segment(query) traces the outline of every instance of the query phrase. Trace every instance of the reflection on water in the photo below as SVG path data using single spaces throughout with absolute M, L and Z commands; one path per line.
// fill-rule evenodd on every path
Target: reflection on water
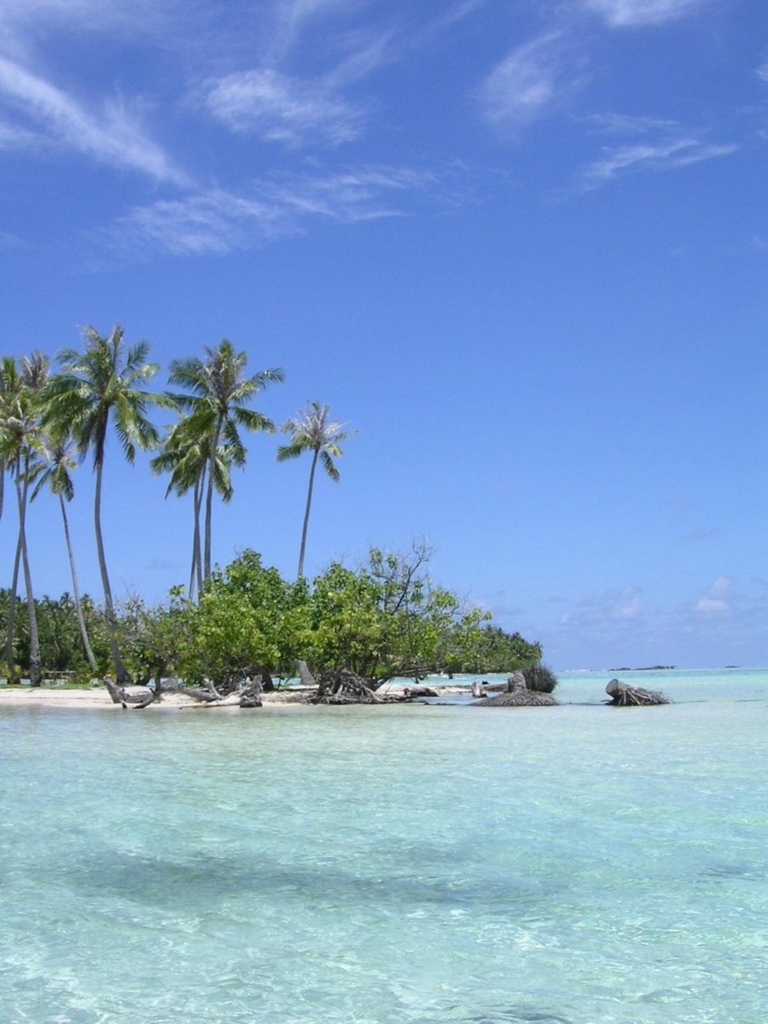
M 553 709 L 474 709 L 430 706 L 305 710 L 225 717 L 1 709 L 0 724 L 0 1022 L 11 1024 L 219 1024 L 223 1021 L 292 1024 L 669 1024 L 673 1021 L 762 1024 L 768 983 L 768 828 L 764 792 L 768 753 L 768 685 L 760 673 L 671 675 L 639 684 L 666 690 L 677 703 L 663 708 L 612 709 L 598 704 L 607 676 L 565 678 L 561 696 L 576 703 Z

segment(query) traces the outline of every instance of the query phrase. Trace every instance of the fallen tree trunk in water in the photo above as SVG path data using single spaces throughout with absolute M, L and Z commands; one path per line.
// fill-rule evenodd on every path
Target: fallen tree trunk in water
M 617 679 L 613 679 L 606 685 L 606 692 L 611 698 L 611 703 L 616 706 L 627 706 L 658 705 L 670 703 L 669 699 L 661 692 L 651 691 L 640 688 L 634 688 L 622 683 Z

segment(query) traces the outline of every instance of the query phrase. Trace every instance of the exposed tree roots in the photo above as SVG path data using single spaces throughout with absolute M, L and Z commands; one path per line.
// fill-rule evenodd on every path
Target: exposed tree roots
M 606 692 L 611 698 L 611 703 L 616 706 L 662 705 L 670 703 L 669 699 L 661 692 L 651 691 L 640 688 L 634 688 L 622 683 L 617 679 L 613 679 L 606 685 Z
M 378 704 L 383 703 L 382 699 L 376 695 L 369 682 L 348 669 L 342 668 L 323 675 L 319 678 L 317 695 L 313 698 L 313 703 L 334 704 L 348 704 L 359 703 Z

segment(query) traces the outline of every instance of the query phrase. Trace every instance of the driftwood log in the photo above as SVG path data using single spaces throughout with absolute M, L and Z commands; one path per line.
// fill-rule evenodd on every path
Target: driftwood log
M 227 707 L 254 708 L 262 706 L 262 679 L 259 674 L 252 680 L 248 678 L 237 690 L 227 694 L 221 694 L 209 678 L 204 679 L 200 687 L 187 687 L 175 681 L 168 681 L 165 685 L 165 693 L 178 693 L 186 696 L 206 707 Z
M 111 677 L 107 676 L 101 680 L 109 693 L 113 703 L 122 705 L 124 709 L 130 707 L 137 710 L 143 709 L 155 701 L 157 695 L 153 687 L 143 686 L 118 686 Z
M 422 685 L 415 685 L 410 687 L 405 687 L 403 692 L 407 699 L 430 697 L 438 697 L 439 693 L 430 687 Z
M 225 695 L 220 694 L 212 682 L 208 679 L 204 679 L 202 688 L 194 688 L 178 687 L 177 691 L 199 701 L 205 707 L 224 707 L 233 706 L 243 708 L 254 708 L 262 706 L 261 695 L 263 687 L 262 678 L 259 674 L 252 681 L 249 677 L 237 690 Z
M 606 685 L 606 692 L 611 699 L 611 703 L 616 706 L 632 706 L 668 704 L 669 700 L 663 693 L 632 687 L 622 683 L 617 679 L 613 679 Z
M 228 696 L 220 693 L 211 681 L 205 677 L 199 687 L 188 687 L 175 681 L 172 685 L 166 685 L 166 691 L 171 690 L 189 697 L 201 703 L 215 703 L 220 702 Z

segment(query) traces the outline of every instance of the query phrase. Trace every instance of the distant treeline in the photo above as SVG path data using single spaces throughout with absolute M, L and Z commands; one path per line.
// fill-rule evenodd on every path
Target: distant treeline
M 671 665 L 655 665 L 651 666 L 634 667 L 624 666 L 616 668 L 608 669 L 609 672 L 646 671 L 650 671 L 675 670 L 677 666 Z

